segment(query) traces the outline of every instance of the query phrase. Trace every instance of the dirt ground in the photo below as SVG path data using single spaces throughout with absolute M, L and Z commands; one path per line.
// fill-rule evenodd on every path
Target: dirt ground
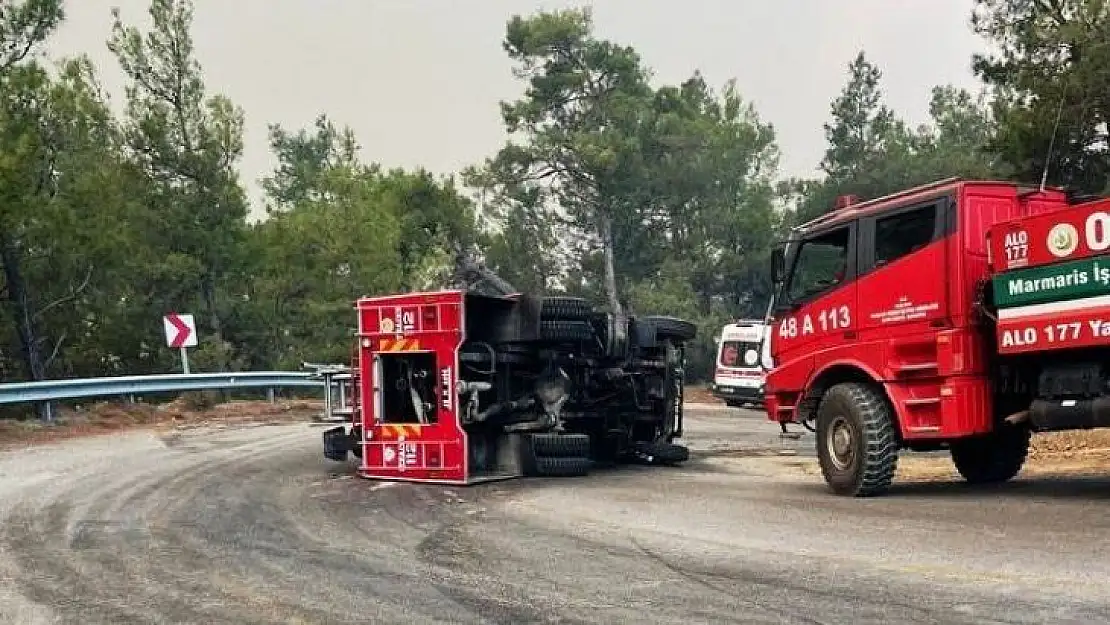
M 1035 434 L 1032 440 L 1030 452 L 1021 475 L 1041 477 L 1091 475 L 1105 475 L 1110 467 L 1110 430 L 1098 430 L 1058 432 Z M 907 456 L 899 460 L 898 480 L 929 481 L 940 479 L 959 479 L 958 475 L 949 457 L 944 455 L 936 457 Z
M 701 404 L 724 405 L 722 401 L 712 395 L 706 385 L 689 385 L 684 390 L 684 394 L 686 401 L 690 403 Z
M 79 437 L 103 435 L 140 428 L 152 429 L 160 434 L 214 424 L 270 424 L 309 420 L 322 413 L 323 402 L 318 400 L 280 400 L 274 403 L 263 401 L 233 401 L 211 405 L 197 400 L 195 395 L 185 395 L 178 399 L 164 404 L 113 402 L 99 402 L 78 409 L 66 408 L 58 410 L 56 421 L 48 425 L 36 420 L 0 420 L 0 449 L 54 442 Z

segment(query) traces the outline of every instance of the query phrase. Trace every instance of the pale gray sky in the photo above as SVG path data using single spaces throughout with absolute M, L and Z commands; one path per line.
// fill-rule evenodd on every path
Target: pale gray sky
M 274 164 L 266 144 L 266 123 L 275 122 L 294 128 L 308 125 L 320 111 L 354 128 L 364 148 L 364 158 L 391 166 L 423 166 L 447 174 L 493 153 L 504 142 L 497 102 L 521 93 L 501 46 L 505 23 L 514 13 L 569 6 L 593 6 L 597 35 L 635 46 L 661 82 L 676 83 L 699 68 L 715 87 L 735 76 L 742 93 L 777 130 L 784 176 L 812 174 L 825 148 L 821 124 L 828 119 L 829 103 L 844 83 L 847 64 L 861 47 L 883 70 L 888 104 L 913 123 L 926 120 L 929 88 L 941 82 L 979 88 L 970 71 L 970 55 L 984 46 L 968 25 L 971 0 L 600 0 L 593 2 L 511 0 L 195 0 L 194 38 L 209 90 L 226 94 L 247 112 L 246 152 L 240 168 L 253 198 L 257 198 L 257 182 Z M 146 25 L 148 0 L 69 0 L 67 21 L 50 43 L 50 56 L 87 52 L 100 67 L 103 84 L 122 101 L 122 76 L 105 43 L 111 29 L 110 7 L 119 6 L 126 21 Z

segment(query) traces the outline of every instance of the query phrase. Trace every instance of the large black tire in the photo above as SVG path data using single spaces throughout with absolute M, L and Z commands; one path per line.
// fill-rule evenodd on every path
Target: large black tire
M 678 318 L 666 316 L 647 316 L 639 319 L 638 322 L 649 326 L 654 327 L 657 340 L 669 338 L 677 339 L 681 341 L 690 341 L 697 337 L 697 327 L 691 322 Z
M 531 435 L 531 444 L 533 452 L 537 458 L 544 457 L 586 457 L 590 456 L 591 441 L 589 436 L 585 434 L 572 434 L 540 433 Z
M 554 321 L 541 321 L 541 339 L 548 341 L 567 342 L 589 341 L 594 338 L 593 327 L 586 321 L 574 321 L 556 320 Z
M 592 466 L 592 461 L 585 457 L 538 457 L 536 461 L 536 474 L 540 476 L 553 477 L 574 477 L 587 475 Z
M 1026 427 L 1003 426 L 1000 430 L 987 437 L 961 440 L 952 443 L 950 450 L 954 465 L 965 481 L 971 484 L 984 484 L 1005 482 L 1016 476 L 1020 471 L 1027 457 L 1030 443 L 1031 433 Z
M 836 384 L 825 392 L 817 411 L 817 454 L 823 476 L 832 491 L 838 495 L 862 497 L 883 494 L 893 481 L 898 459 L 898 447 L 894 419 L 884 396 L 872 386 L 854 382 Z
M 582 298 L 562 296 L 549 296 L 542 299 L 540 316 L 542 320 L 557 321 L 579 321 L 586 320 L 593 314 L 593 308 L 588 301 Z

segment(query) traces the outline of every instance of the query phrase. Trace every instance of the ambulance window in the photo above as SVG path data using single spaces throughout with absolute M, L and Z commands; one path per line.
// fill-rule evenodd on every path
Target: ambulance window
M 842 282 L 845 278 L 847 267 L 847 255 L 849 239 L 849 227 L 843 227 L 802 243 L 799 249 L 787 293 L 790 302 L 799 303 Z
M 892 262 L 927 245 L 932 241 L 935 229 L 937 205 L 933 204 L 928 206 L 877 220 L 875 227 L 875 254 L 874 263 L 876 267 Z
M 720 364 L 728 367 L 736 366 L 739 360 L 739 348 L 736 342 L 726 342 L 723 346 L 720 356 Z
M 727 341 L 723 343 L 720 353 L 719 364 L 726 367 L 753 367 L 759 364 L 758 356 L 759 352 L 761 346 L 759 342 L 737 341 Z M 753 362 L 749 352 L 754 351 L 756 356 Z

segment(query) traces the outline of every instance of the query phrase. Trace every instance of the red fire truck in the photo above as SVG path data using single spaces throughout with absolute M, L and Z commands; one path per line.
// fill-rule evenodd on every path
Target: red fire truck
M 514 292 L 511 286 L 481 267 L 465 270 L 464 286 L 439 291 L 364 298 L 357 300 L 358 340 L 355 408 L 349 425 L 330 429 L 323 434 L 325 457 L 344 462 L 352 452 L 359 461 L 359 475 L 370 478 L 463 484 L 528 475 L 569 476 L 586 474 L 595 462 L 634 461 L 676 463 L 687 459 L 687 449 L 672 442 L 682 435 L 685 344 L 696 336 L 695 326 L 681 319 L 657 316 L 642 317 L 598 311 L 584 299 L 569 297 L 540 297 Z
M 948 450 L 959 473 L 970 483 L 1005 481 L 1018 474 L 1025 460 L 1032 431 L 1110 426 L 1110 255 L 1110 200 L 1078 197 L 1060 190 L 1031 188 L 1012 183 L 949 179 L 864 202 L 842 197 L 827 214 L 796 228 L 772 256 L 775 295 L 768 310 L 774 368 L 768 375 L 765 389 L 768 418 L 779 423 L 800 422 L 815 432 L 818 460 L 827 484 L 836 494 L 862 496 L 883 493 L 893 481 L 899 450 Z

